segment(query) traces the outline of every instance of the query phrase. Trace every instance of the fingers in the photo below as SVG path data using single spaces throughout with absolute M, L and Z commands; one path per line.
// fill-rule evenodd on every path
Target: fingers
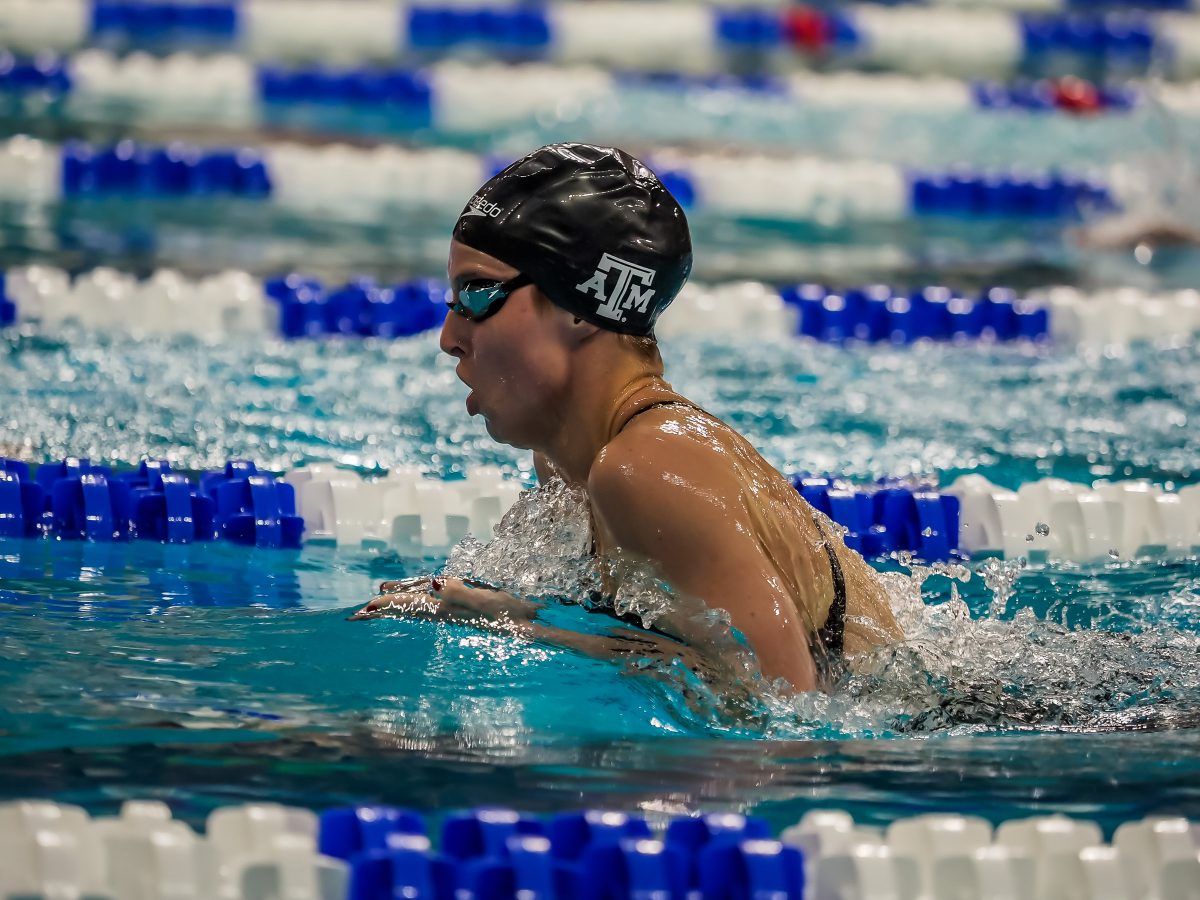
M 379 586 L 379 596 L 374 598 L 361 609 L 349 617 L 352 622 L 388 616 L 403 617 L 435 618 L 440 605 L 437 595 L 446 585 L 448 579 L 424 575 L 382 582 Z
M 424 591 L 428 590 L 433 580 L 428 576 L 423 575 L 392 581 L 386 581 L 380 584 L 378 593 L 383 594 L 403 593 L 417 591 Z

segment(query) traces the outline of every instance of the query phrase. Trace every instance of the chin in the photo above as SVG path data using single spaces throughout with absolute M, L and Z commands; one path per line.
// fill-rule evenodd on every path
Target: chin
M 519 429 L 514 429 L 485 416 L 485 427 L 490 437 L 496 442 L 519 449 L 530 450 L 535 449 L 535 443 L 528 434 L 521 433 Z

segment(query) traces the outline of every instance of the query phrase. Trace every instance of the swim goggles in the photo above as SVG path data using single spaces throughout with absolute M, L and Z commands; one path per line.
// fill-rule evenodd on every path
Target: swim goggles
M 529 275 L 521 274 L 502 282 L 484 279 L 472 279 L 461 286 L 446 302 L 449 309 L 471 321 L 480 322 L 497 313 L 513 291 L 533 283 Z

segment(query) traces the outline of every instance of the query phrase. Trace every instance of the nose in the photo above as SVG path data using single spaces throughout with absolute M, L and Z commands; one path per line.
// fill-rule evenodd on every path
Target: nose
M 469 323 L 464 317 L 448 310 L 440 333 L 439 346 L 441 351 L 456 358 L 461 359 L 467 355 L 467 340 Z

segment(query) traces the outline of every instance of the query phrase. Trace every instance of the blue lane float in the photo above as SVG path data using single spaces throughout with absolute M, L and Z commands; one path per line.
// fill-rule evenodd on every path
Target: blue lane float
M 662 183 L 683 208 L 689 211 L 695 207 L 697 202 L 697 190 L 694 180 L 686 172 L 676 169 L 655 167 L 655 171 Z
M 47 53 L 31 57 L 16 57 L 7 50 L 0 50 L 0 92 L 19 94 L 34 93 L 51 97 L 60 97 L 69 94 L 73 87 L 67 61 L 55 54 Z
M 614 845 L 626 839 L 639 840 L 652 838 L 652 832 L 644 819 L 619 813 L 610 813 L 591 811 L 582 811 L 555 816 L 549 823 L 546 832 L 555 856 L 562 859 L 575 860 L 580 859 L 589 848 L 604 844 Z
M 446 316 L 446 283 L 433 279 L 420 279 L 390 286 L 380 285 L 368 278 L 356 278 L 342 286 L 326 288 L 318 279 L 293 274 L 267 280 L 264 285 L 265 294 L 279 305 L 280 334 L 288 338 L 317 337 L 332 335 L 393 338 L 411 336 L 439 327 Z
M 1062 79 L 1018 80 L 1008 83 L 989 81 L 976 81 L 971 84 L 971 99 L 976 107 L 986 110 L 1013 110 L 1036 113 L 1065 112 L 1088 114 L 1103 112 L 1128 112 L 1145 102 L 1144 90 L 1133 84 L 1111 83 L 1096 84 L 1077 78 Z
M 504 855 L 509 839 L 525 836 L 545 836 L 544 827 L 539 820 L 505 809 L 480 809 L 471 812 L 449 815 L 443 823 L 441 830 L 441 852 L 452 859 L 462 861 Z
M 829 478 L 798 475 L 793 478 L 793 484 L 808 503 L 846 529 L 845 544 L 869 558 L 907 551 L 928 562 L 946 561 L 959 556 L 960 500 L 927 487 L 915 487 L 887 482 L 869 487 L 851 486 Z
M 143 460 L 136 473 L 125 477 L 134 495 L 133 519 L 135 532 L 140 538 L 168 543 L 189 543 L 213 540 L 216 535 L 213 499 L 197 491 L 186 476 L 171 471 L 169 463 L 164 460 Z
M 345 68 L 335 69 L 321 66 L 296 68 L 273 66 L 259 66 L 256 75 L 259 101 L 270 106 L 284 108 L 297 105 L 374 108 L 401 115 L 405 124 L 411 127 L 427 127 L 432 124 L 434 97 L 428 73 L 417 70 L 366 68 Z
M 552 32 L 546 9 L 540 5 L 494 6 L 460 6 L 416 5 L 409 9 L 407 23 L 408 44 L 417 51 L 444 52 L 462 45 L 482 45 L 501 53 L 514 52 L 523 57 L 538 54 L 552 45 Z
M 1118 206 L 1108 187 L 1101 182 L 1089 178 L 1052 172 L 1034 176 L 1011 173 L 989 173 L 964 171 L 954 173 L 932 172 L 913 172 L 909 174 L 910 210 L 918 216 L 950 216 L 976 219 L 982 218 L 1060 219 L 1078 218 L 1087 213 L 1104 213 L 1114 211 Z
M 407 810 L 383 806 L 339 807 L 327 810 L 320 815 L 318 837 L 318 849 L 322 854 L 345 860 L 365 851 L 387 849 L 389 837 L 394 834 L 425 836 L 425 822 L 419 814 Z
M 128 483 L 113 478 L 111 468 L 91 464 L 87 459 L 69 459 L 60 464 L 38 468 L 38 481 L 46 490 L 48 506 L 46 521 L 51 532 L 61 538 L 102 542 L 127 540 L 131 537 L 132 499 Z
M 1161 43 L 1151 20 L 1141 13 L 1121 10 L 1098 13 L 1073 12 L 1060 14 L 1026 14 L 1018 17 L 1026 57 L 1038 58 L 1058 53 L 1065 53 L 1088 58 L 1148 65 Z
M 943 287 L 927 287 L 908 292 L 896 292 L 884 285 L 862 286 L 837 292 L 817 283 L 782 287 L 780 293 L 785 302 L 799 309 L 799 335 L 826 342 L 843 343 L 850 341 L 908 344 L 918 340 L 950 341 L 967 340 L 1015 341 L 1047 339 L 1051 332 L 1048 308 L 1020 299 L 1009 289 L 993 288 L 975 297 L 958 295 Z
M 492 898 L 496 900 L 524 896 L 570 900 L 613 897 L 661 897 L 674 900 L 695 896 L 725 900 L 763 896 L 799 900 L 804 896 L 804 857 L 800 850 L 774 841 L 765 821 L 736 815 L 709 816 L 696 819 L 675 818 L 668 826 L 663 840 L 657 840 L 645 819 L 620 813 L 593 811 L 561 815 L 544 822 L 506 809 L 481 810 L 450 816 L 443 826 L 437 851 L 414 814 L 385 807 L 332 809 L 321 815 L 318 839 L 322 852 L 348 862 L 350 868 L 348 897 L 352 900 L 382 900 L 396 896 Z
M 770 50 L 783 46 L 786 42 L 785 23 L 783 17 L 773 10 L 756 8 L 734 9 L 723 8 L 715 10 L 715 28 L 718 44 L 726 49 L 752 52 Z
M 212 45 L 225 46 L 232 45 L 240 30 L 239 2 L 155 2 L 151 0 L 91 0 L 90 32 L 92 40 L 101 44 L 115 44 L 129 48 L 169 46 Z
M 80 19 L 66 40 L 73 46 L 93 45 L 121 51 L 210 50 L 312 54 L 355 60 L 441 57 L 463 49 L 504 59 L 562 58 L 567 62 L 595 62 L 606 55 L 576 36 L 585 29 L 610 42 L 620 42 L 631 14 L 649 37 L 633 67 L 653 69 L 674 36 L 670 17 L 658 22 L 652 3 L 638 3 L 630 10 L 584 11 L 569 3 L 486 4 L 415 3 L 296 4 L 234 0 L 66 0 Z M 1037 69 L 1065 54 L 1125 71 L 1132 67 L 1144 71 L 1171 49 L 1188 58 L 1196 51 L 1185 40 L 1172 47 L 1171 23 L 1160 14 L 1195 9 L 1194 0 L 1144 0 L 1116 5 L 1103 0 L 1059 0 L 1049 9 L 1023 15 L 1006 10 L 1007 23 L 981 18 L 976 43 L 986 59 L 994 58 L 1011 70 Z M 894 17 L 875 17 L 873 4 L 861 4 L 849 11 L 827 9 L 827 3 L 731 10 L 729 3 L 698 10 L 689 35 L 677 39 L 696 41 L 701 56 L 713 49 L 736 59 L 747 54 L 778 64 L 799 53 L 872 67 L 895 61 L 871 56 Z M 906 2 L 887 3 L 906 18 L 905 31 L 926 34 L 909 63 L 932 72 L 944 66 L 947 50 L 971 62 L 970 50 L 961 48 L 957 30 L 940 34 L 934 23 L 938 17 L 956 16 L 970 25 L 970 16 L 994 12 Z M 37 42 L 47 23 L 31 14 L 29 27 L 16 27 L 15 46 Z
M 6 280 L 4 272 L 0 272 L 0 328 L 12 324 L 16 321 L 17 315 L 17 309 L 16 304 L 9 299 L 6 292 Z
M 20 461 L 0 458 L 0 537 L 33 537 L 40 534 L 46 503 L 44 488 L 31 479 L 28 465 Z
M 251 896 L 274 896 L 272 889 L 280 883 L 318 886 L 302 896 L 341 900 L 663 900 L 800 900 L 804 897 L 990 897 L 1007 900 L 1030 897 L 1029 843 L 1056 839 L 1058 846 L 1087 847 L 1077 860 L 1066 859 L 1081 884 L 1118 886 L 1087 897 L 1193 897 L 1200 870 L 1192 840 L 1196 824 L 1182 817 L 1153 816 L 1121 823 L 1107 843 L 1097 822 L 1052 815 L 1006 820 L 995 827 L 980 817 L 933 812 L 896 819 L 884 830 L 863 828 L 845 810 L 814 808 L 780 834 L 779 839 L 734 837 L 683 850 L 657 838 L 591 843 L 578 860 L 563 861 L 549 837 L 538 834 L 513 836 L 494 853 L 463 860 L 448 858 L 425 831 L 391 833 L 380 846 L 341 854 L 320 854 L 307 849 L 311 839 L 326 847 L 328 814 L 318 819 L 308 809 L 266 803 L 216 808 L 207 817 L 207 834 L 235 835 L 190 853 L 204 838 L 175 818 L 161 800 L 126 800 L 119 816 L 94 819 L 81 807 L 42 800 L 4 804 L 8 842 L 27 843 L 39 832 L 120 839 L 120 843 L 146 844 L 160 837 L 186 843 L 188 866 L 149 868 L 145 879 L 159 896 L 174 892 L 200 896 L 211 881 L 232 897 L 243 879 Z M 31 895 L 46 896 L 53 878 L 76 889 L 81 880 L 70 867 L 47 874 L 26 867 Z M 1117 858 L 1135 861 L 1144 876 L 1145 891 L 1126 890 Z M 405 811 L 379 807 L 340 810 L 360 819 L 409 817 Z M 279 717 L 256 709 L 219 707 L 211 711 L 239 718 L 279 721 Z M 100 855 L 110 869 L 121 856 Z M 245 845 L 263 848 L 247 858 Z
M 0 458 L 0 536 L 21 537 L 48 536 L 64 539 L 103 542 L 139 539 L 182 544 L 220 539 L 261 548 L 299 548 L 304 530 L 303 519 L 297 515 L 293 486 L 260 472 L 252 461 L 230 461 L 222 471 L 202 474 L 198 488 L 186 475 L 173 472 L 165 460 L 144 460 L 136 471 L 115 476 L 109 467 L 94 464 L 84 457 L 41 465 L 31 481 L 27 463 Z
M 220 196 L 260 200 L 271 196 L 272 182 L 262 155 L 251 149 L 203 149 L 181 145 L 162 147 L 142 146 L 128 140 L 109 147 L 97 148 L 82 142 L 72 141 L 62 146 L 62 188 L 64 197 L 119 195 L 136 195 L 149 197 Z
M 205 474 L 201 479 L 201 490 L 214 500 L 216 531 L 221 537 L 234 543 L 263 548 L 299 548 L 304 527 L 303 519 L 296 515 L 294 488 L 289 484 L 260 473 L 252 461 L 229 461 L 223 471 Z
M 735 814 L 709 814 L 704 816 L 674 818 L 668 825 L 664 839 L 667 844 L 678 847 L 685 852 L 695 854 L 702 847 L 719 840 L 768 839 L 772 836 L 769 826 L 764 820 Z

